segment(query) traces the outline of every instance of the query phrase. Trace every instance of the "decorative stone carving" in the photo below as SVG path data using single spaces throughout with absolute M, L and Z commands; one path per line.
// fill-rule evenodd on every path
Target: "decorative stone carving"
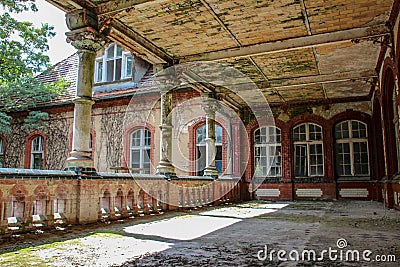
M 85 9 L 79 9 L 74 11 L 67 14 L 66 15 L 66 22 L 68 29 L 72 31 L 83 28 L 90 27 L 96 30 L 98 30 L 98 20 L 96 15 Z
M 80 29 L 69 32 L 66 33 L 67 37 L 67 42 L 72 43 L 70 44 L 79 50 L 86 50 L 95 52 L 99 50 L 104 47 L 107 43 L 108 42 L 106 38 L 102 35 L 96 32 L 94 29 L 90 28 L 84 28 Z

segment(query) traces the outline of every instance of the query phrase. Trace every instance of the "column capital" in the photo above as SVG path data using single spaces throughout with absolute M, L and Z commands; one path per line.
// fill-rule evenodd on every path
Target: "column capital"
M 66 33 L 67 38 L 67 42 L 72 43 L 70 44 L 78 50 L 83 50 L 90 51 L 94 53 L 101 49 L 102 48 L 108 43 L 107 39 L 92 28 L 90 27 L 85 27 L 87 28 L 83 28 L 71 31 Z
M 207 115 L 214 115 L 216 111 L 220 109 L 221 107 L 217 100 L 214 98 L 214 94 L 210 93 L 202 93 L 201 96 L 203 99 L 203 103 L 201 106 L 204 111 L 206 114 Z

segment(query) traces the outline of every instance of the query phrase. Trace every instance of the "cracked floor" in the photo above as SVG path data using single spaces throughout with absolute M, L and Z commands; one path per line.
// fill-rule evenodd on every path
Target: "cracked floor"
M 0 266 L 122 266 L 126 267 L 131 266 L 399 266 L 392 259 L 400 260 L 400 211 L 385 210 L 381 203 L 356 201 L 346 202 L 273 202 L 254 201 L 231 205 L 210 207 L 202 209 L 169 213 L 104 224 L 71 227 L 64 231 L 27 234 L 1 240 L 0 249 Z M 392 262 L 376 262 L 377 256 L 381 259 L 385 257 Z M 359 261 L 357 257 L 354 251 L 359 252 Z M 372 253 L 364 255 L 365 250 Z

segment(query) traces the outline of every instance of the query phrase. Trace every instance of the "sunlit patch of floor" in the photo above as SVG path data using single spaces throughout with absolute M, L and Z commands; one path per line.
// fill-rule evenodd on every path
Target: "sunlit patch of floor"
M 104 233 L 97 233 L 86 237 L 34 247 L 4 254 L 0 256 L 0 266 L 28 266 L 32 265 L 41 266 L 57 266 L 64 267 L 75 266 L 98 267 L 120 265 L 125 262 L 136 258 L 142 255 L 162 251 L 172 247 L 172 243 L 149 240 L 143 240 L 114 234 Z
M 163 220 L 126 227 L 124 229 L 125 233 L 156 236 L 178 240 L 191 240 L 215 231 L 229 226 L 242 220 L 238 219 L 232 218 L 224 218 L 208 216 L 192 215 L 185 215 Z
M 261 215 L 270 213 L 275 212 L 287 206 L 289 204 L 278 204 L 272 203 L 270 204 L 252 203 L 252 205 L 238 205 L 230 207 L 221 208 L 204 212 L 200 212 L 200 215 L 217 216 L 225 217 L 242 218 L 250 218 Z
M 286 204 L 278 204 L 252 203 L 252 205 L 234 206 L 214 209 L 209 211 L 201 212 L 197 215 L 192 215 L 178 216 L 173 218 L 130 226 L 124 228 L 125 233 L 155 236 L 177 240 L 192 240 L 201 237 L 210 233 L 229 226 L 235 223 L 242 221 L 241 219 L 254 217 L 269 213 L 275 212 L 280 209 L 288 205 Z

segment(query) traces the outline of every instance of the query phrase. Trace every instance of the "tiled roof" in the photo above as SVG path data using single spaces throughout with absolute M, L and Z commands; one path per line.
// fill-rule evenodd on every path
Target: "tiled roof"
M 76 83 L 77 79 L 78 71 L 78 55 L 79 54 L 75 53 L 55 65 L 46 71 L 38 75 L 37 78 L 45 82 L 52 82 L 57 81 L 60 77 L 64 77 L 65 80 L 70 83 L 68 87 L 66 92 L 62 94 L 55 99 L 50 102 L 68 102 L 72 100 L 75 96 Z
M 70 83 L 66 92 L 49 102 L 41 104 L 43 105 L 56 104 L 64 104 L 71 103 L 76 93 L 76 85 L 78 73 L 78 54 L 74 52 L 74 54 L 63 60 L 44 72 L 37 76 L 37 78 L 45 82 L 51 82 L 55 81 L 61 77 L 64 77 L 66 81 Z M 152 65 L 138 83 L 127 80 L 111 83 L 95 84 L 93 90 L 93 98 L 96 99 L 108 98 L 124 96 L 132 94 L 138 91 L 147 90 L 156 88 L 153 81 L 153 74 L 154 76 Z

